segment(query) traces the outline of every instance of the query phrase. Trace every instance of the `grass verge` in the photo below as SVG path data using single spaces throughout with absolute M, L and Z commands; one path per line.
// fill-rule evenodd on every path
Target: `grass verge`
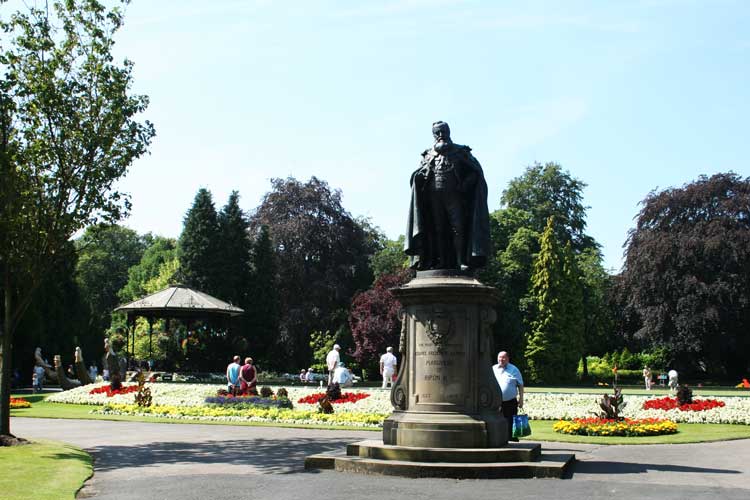
M 607 445 L 632 445 L 655 444 L 677 444 L 745 439 L 750 439 L 750 426 L 746 425 L 726 424 L 696 424 L 678 423 L 678 433 L 658 436 L 623 437 L 613 436 L 591 436 L 571 435 L 554 432 L 551 428 L 556 421 L 545 421 L 535 420 L 531 421 L 532 435 L 524 440 L 535 441 L 549 441 L 583 443 Z
M 92 459 L 87 453 L 73 446 L 59 442 L 38 440 L 24 446 L 0 447 L 0 491 L 4 500 L 26 500 L 30 498 L 73 500 L 77 492 L 92 473 Z

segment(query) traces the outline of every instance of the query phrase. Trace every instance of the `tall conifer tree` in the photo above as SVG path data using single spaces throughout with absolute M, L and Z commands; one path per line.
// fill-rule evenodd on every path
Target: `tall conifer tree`
M 251 279 L 250 272 L 251 243 L 248 232 L 249 223 L 245 215 L 239 206 L 239 193 L 233 190 L 227 202 L 218 215 L 219 239 L 219 246 L 220 250 L 216 256 L 217 265 L 217 297 L 243 308 L 246 306 Z
M 549 382 L 560 380 L 568 380 L 574 377 L 580 353 L 580 340 L 583 328 L 582 293 L 572 251 L 569 244 L 563 249 L 555 236 L 553 220 L 550 216 L 540 241 L 541 249 L 535 261 L 530 298 L 534 311 L 525 352 L 529 370 L 529 378 L 534 381 Z
M 246 311 L 246 321 L 249 326 L 249 345 L 263 368 L 280 368 L 281 359 L 276 353 L 279 337 L 280 304 L 277 260 L 270 235 L 268 226 L 264 225 L 260 227 L 258 235 L 251 251 L 253 270 L 248 307 Z
M 186 285 L 212 295 L 218 295 L 218 265 L 217 256 L 220 252 L 218 219 L 211 193 L 202 187 L 196 195 L 192 206 L 185 215 L 183 230 L 179 240 L 179 255 L 181 274 L 181 278 Z

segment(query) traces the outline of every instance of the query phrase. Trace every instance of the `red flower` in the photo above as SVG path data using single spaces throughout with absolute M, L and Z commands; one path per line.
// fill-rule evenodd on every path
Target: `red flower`
M 330 402 L 336 404 L 345 403 L 354 403 L 362 399 L 369 397 L 369 394 L 365 393 L 342 393 L 342 397 L 339 399 Z M 299 399 L 298 403 L 303 404 L 317 404 L 322 398 L 327 395 L 324 393 L 315 393 L 300 399 Z
M 667 411 L 673 409 L 678 409 L 681 411 L 704 411 L 719 407 L 724 407 L 725 403 L 721 401 L 710 399 L 700 400 L 696 399 L 692 402 L 694 403 L 679 405 L 677 398 L 665 397 L 663 398 L 646 400 L 643 405 L 643 409 L 654 409 Z
M 117 390 L 112 390 L 110 385 L 105 385 L 100 387 L 92 389 L 88 394 L 101 394 L 103 393 L 107 395 L 107 397 L 112 397 L 119 394 L 126 394 L 138 391 L 138 385 L 124 386 Z

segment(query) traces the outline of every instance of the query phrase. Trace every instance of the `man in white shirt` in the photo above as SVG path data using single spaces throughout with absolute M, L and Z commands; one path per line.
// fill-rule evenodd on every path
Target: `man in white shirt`
M 341 348 L 338 344 L 335 344 L 332 350 L 327 354 L 326 361 L 327 367 L 329 372 L 328 381 L 329 386 L 333 381 L 333 374 L 338 365 L 340 361 L 340 354 L 339 352 Z
M 392 386 L 393 378 L 394 374 L 396 373 L 397 359 L 392 353 L 392 347 L 387 347 L 386 353 L 381 356 L 380 361 L 380 372 L 383 379 L 382 388 L 384 389 L 388 386 Z
M 513 416 L 518 414 L 518 409 L 523 407 L 524 385 L 522 375 L 516 366 L 509 363 L 509 354 L 505 351 L 498 352 L 498 363 L 493 366 L 493 372 L 500 387 L 502 398 L 502 412 L 508 423 L 508 436 L 510 441 L 518 441 L 518 438 L 512 438 L 512 428 Z

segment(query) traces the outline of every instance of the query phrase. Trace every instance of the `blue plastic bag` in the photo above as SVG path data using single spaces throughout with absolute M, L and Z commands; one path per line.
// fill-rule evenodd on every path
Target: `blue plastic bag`
M 512 436 L 518 438 L 528 436 L 531 434 L 531 430 L 528 418 L 528 416 L 524 414 L 520 415 L 513 415 Z

